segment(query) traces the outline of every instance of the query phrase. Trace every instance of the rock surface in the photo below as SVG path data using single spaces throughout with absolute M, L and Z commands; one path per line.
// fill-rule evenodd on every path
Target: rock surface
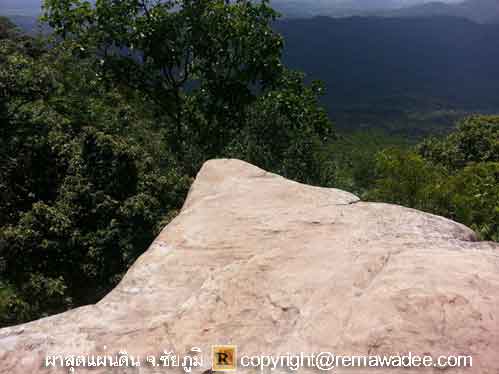
M 164 350 L 174 350 L 181 355 L 194 345 L 209 353 L 212 344 L 237 343 L 239 355 L 332 351 L 338 354 L 367 355 L 405 353 L 440 355 L 473 355 L 473 368 L 446 370 L 455 373 L 499 374 L 499 246 L 495 243 L 475 241 L 475 234 L 464 226 L 440 217 L 393 205 L 362 202 L 354 195 L 338 190 L 313 187 L 293 182 L 237 160 L 213 160 L 203 166 L 178 217 L 164 229 L 145 254 L 139 258 L 119 285 L 99 303 L 22 325 L 0 330 L 0 374 L 70 372 L 66 369 L 48 369 L 44 367 L 46 354 L 77 355 L 115 353 L 124 349 L 131 355 L 159 355 Z M 334 373 L 360 373 L 381 372 L 375 369 L 338 369 Z M 93 373 L 128 372 L 101 368 L 88 371 Z M 382 373 L 407 373 L 406 369 L 382 369 Z M 207 358 L 203 368 L 192 369 L 194 374 L 212 366 Z M 440 369 L 419 370 L 426 373 L 442 373 Z

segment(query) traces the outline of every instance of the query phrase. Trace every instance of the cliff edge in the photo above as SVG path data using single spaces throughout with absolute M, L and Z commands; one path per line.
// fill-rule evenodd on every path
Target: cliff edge
M 206 163 L 198 175 L 179 216 L 164 229 L 145 254 L 139 258 L 116 288 L 97 304 L 83 307 L 26 324 L 0 330 L 0 374 L 70 372 L 66 369 L 44 368 L 46 355 L 90 355 L 123 351 L 143 358 L 170 350 L 181 354 L 196 346 L 209 353 L 212 344 L 236 344 L 240 355 L 331 351 L 339 355 L 379 355 L 411 352 L 422 355 L 472 355 L 473 368 L 447 369 L 449 373 L 499 374 L 499 244 L 476 241 L 474 233 L 464 226 L 444 218 L 393 205 L 363 202 L 353 195 L 344 191 L 309 186 L 290 181 L 238 160 L 214 160 Z M 207 359 L 202 367 L 193 369 L 193 373 L 200 373 L 212 366 Z M 114 373 L 110 368 L 93 368 L 92 373 Z M 334 373 L 351 373 L 352 369 L 336 368 Z M 423 373 L 442 373 L 441 369 L 430 368 Z M 354 369 L 355 373 L 370 373 L 373 369 Z M 406 373 L 406 369 L 395 369 L 383 372 Z M 77 368 L 76 373 L 87 371 L 83 368 Z

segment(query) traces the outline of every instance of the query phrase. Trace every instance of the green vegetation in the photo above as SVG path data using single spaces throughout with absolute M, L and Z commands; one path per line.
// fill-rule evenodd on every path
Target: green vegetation
M 414 144 L 405 138 L 400 137 L 390 134 L 385 131 L 373 129 L 366 129 L 362 131 L 344 132 L 338 133 L 337 139 L 329 145 L 327 152 L 334 169 L 334 187 L 349 191 L 363 198 L 372 189 L 376 176 L 376 154 L 387 148 L 403 149 L 407 149 Z
M 373 189 L 366 195 L 370 199 L 400 204 L 445 216 L 472 227 L 482 239 L 488 239 L 499 241 L 499 116 L 477 116 L 462 120 L 455 131 L 444 139 L 430 139 L 423 142 L 414 150 L 387 149 L 378 154 L 376 160 L 376 175 Z
M 416 143 L 430 136 L 445 136 L 455 129 L 456 123 L 465 118 L 475 114 L 473 112 L 450 110 L 437 110 L 421 108 L 410 110 L 406 108 L 396 109 L 392 107 L 388 111 L 389 103 L 372 109 L 360 107 L 346 111 L 336 111 L 333 118 L 337 132 L 366 132 L 374 129 L 394 138 L 402 138 L 411 143 Z
M 116 285 L 130 265 L 141 255 L 162 227 L 176 215 L 201 164 L 209 158 L 237 157 L 292 179 L 311 184 L 343 188 L 372 199 L 402 204 L 451 217 L 476 229 L 482 237 L 498 240 L 499 119 L 495 117 L 473 117 L 463 122 L 456 132 L 443 139 L 428 139 L 415 148 L 405 140 L 372 131 L 338 135 L 318 101 L 324 90 L 319 83 L 305 84 L 303 74 L 289 70 L 281 62 L 283 40 L 270 28 L 277 15 L 266 3 L 221 0 L 121 1 L 100 0 L 93 6 L 82 0 L 46 0 L 46 19 L 56 32 L 52 39 L 34 39 L 20 34 L 7 19 L 0 19 L 0 326 L 23 322 L 96 301 Z
M 154 237 L 160 223 L 181 206 L 189 181 L 166 157 L 154 149 L 156 132 L 145 115 L 134 109 L 135 97 L 126 98 L 115 89 L 98 84 L 91 66 L 85 61 L 76 61 L 71 54 L 60 49 L 46 50 L 32 40 L 2 40 L 0 51 L 2 66 L 0 73 L 1 84 L 0 189 L 0 277 L 3 297 L 1 315 L 2 324 L 19 322 L 62 310 L 68 307 L 94 301 L 105 293 Z

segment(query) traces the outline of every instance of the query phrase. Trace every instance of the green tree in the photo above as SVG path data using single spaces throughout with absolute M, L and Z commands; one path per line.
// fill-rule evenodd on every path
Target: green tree
M 45 0 L 46 18 L 58 34 L 65 38 L 77 41 L 80 49 L 92 54 L 100 64 L 105 77 L 137 89 L 146 94 L 160 107 L 161 113 L 167 116 L 172 124 L 170 142 L 179 156 L 184 150 L 184 143 L 188 140 L 184 115 L 186 93 L 196 92 L 196 105 L 203 108 L 209 126 L 216 122 L 218 126 L 210 128 L 210 136 L 203 139 L 213 147 L 213 154 L 217 153 L 228 140 L 224 127 L 238 126 L 241 122 L 243 108 L 265 89 L 271 86 L 282 69 L 279 59 L 283 40 L 269 27 L 277 14 L 264 2 L 257 4 L 247 1 L 228 2 L 224 0 L 169 0 L 165 1 L 133 0 L 120 1 L 100 0 L 93 6 L 87 1 Z
M 165 143 L 188 174 L 194 174 L 204 160 L 217 157 L 240 156 L 276 171 L 287 170 L 287 176 L 304 181 L 305 168 L 313 163 L 314 176 L 319 176 L 320 160 L 315 143 L 324 143 L 331 124 L 318 106 L 318 91 L 313 87 L 305 87 L 302 77 L 285 69 L 281 63 L 283 40 L 271 27 L 278 14 L 268 6 L 268 1 L 184 0 L 151 1 L 133 0 L 120 1 L 100 0 L 93 6 L 87 1 L 45 0 L 46 18 L 62 38 L 74 41 L 78 53 L 93 57 L 103 79 L 140 92 L 155 105 L 155 119 L 165 130 Z M 262 136 L 269 136 L 265 159 L 242 149 L 262 140 Z M 283 113 L 284 105 L 295 106 L 290 113 Z M 273 150 L 268 147 L 270 143 L 281 144 Z M 296 118 L 300 116 L 300 127 L 296 128 Z M 273 110 L 270 103 L 274 104 L 281 109 Z M 262 132 L 263 126 L 268 127 L 266 133 Z M 288 151 L 282 151 L 284 142 Z
M 429 139 L 418 146 L 415 151 L 402 151 L 389 149 L 378 154 L 375 186 L 369 193 L 369 198 L 408 206 L 445 216 L 472 227 L 482 239 L 499 240 L 499 116 L 476 116 L 465 119 L 458 125 L 456 131 L 443 139 Z
M 452 169 L 460 169 L 471 163 L 486 162 L 499 162 L 499 116 L 473 116 L 465 119 L 458 123 L 456 131 L 443 139 L 439 139 L 431 138 L 421 144 L 418 148 L 418 152 L 424 157 L 434 163 L 437 163 Z
M 147 247 L 158 232 L 161 222 L 167 221 L 181 205 L 190 180 L 181 174 L 167 153 L 160 153 L 154 146 L 155 131 L 148 118 L 134 106 L 140 99 L 120 95 L 115 88 L 101 84 L 90 63 L 71 54 L 71 50 L 57 47 L 47 50 L 42 49 L 35 55 L 18 40 L 4 40 L 0 49 L 0 85 L 2 97 L 2 131 L 0 155 L 0 293 L 3 299 L 0 305 L 0 325 L 22 322 L 64 310 L 69 307 L 96 301 L 115 284 L 126 269 Z
M 232 157 L 243 159 L 284 176 L 310 184 L 331 185 L 334 181 L 334 170 L 330 169 L 326 147 L 329 141 L 335 137 L 326 112 L 318 105 L 318 97 L 324 92 L 320 82 L 315 82 L 309 87 L 303 84 L 304 75 L 294 72 L 287 72 L 281 76 L 282 81 L 276 90 L 269 90 L 266 94 L 261 96 L 247 109 L 243 122 L 244 126 L 237 134 L 228 145 L 225 153 Z
M 481 238 L 499 241 L 499 162 L 481 162 L 466 167 L 461 170 L 449 181 L 450 187 L 450 206 L 452 210 L 450 216 L 454 218 L 458 221 L 470 226 L 478 233 Z
M 446 178 L 445 169 L 436 167 L 417 154 L 409 150 L 402 150 L 394 148 L 390 148 L 380 152 L 376 158 L 376 183 L 374 189 L 367 195 L 371 199 L 398 204 L 428 211 L 431 211 L 436 201 L 444 188 L 443 182 Z

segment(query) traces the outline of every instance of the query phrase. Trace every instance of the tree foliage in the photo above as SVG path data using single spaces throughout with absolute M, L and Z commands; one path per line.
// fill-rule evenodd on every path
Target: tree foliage
M 441 164 L 450 169 L 460 169 L 471 163 L 490 162 L 499 162 L 499 116 L 472 116 L 461 121 L 457 126 L 457 130 L 445 139 L 439 139 L 431 138 L 423 142 L 418 148 L 418 152 L 427 159 L 435 163 Z
M 476 116 L 465 119 L 457 126 L 457 130 L 444 139 L 430 139 L 420 144 L 415 151 L 388 149 L 377 155 L 377 177 L 374 189 L 369 193 L 369 197 L 376 200 L 390 202 L 412 207 L 448 217 L 472 227 L 484 239 L 499 240 L 499 116 Z
M 3 298 L 0 308 L 0 325 L 28 320 L 97 300 L 115 284 L 126 269 L 144 250 L 157 233 L 161 222 L 167 220 L 181 206 L 190 178 L 180 173 L 167 154 L 158 155 L 153 147 L 155 132 L 148 120 L 133 108 L 134 99 L 124 97 L 115 90 L 99 83 L 90 64 L 71 55 L 65 47 L 34 51 L 19 40 L 3 40 L 0 50 L 0 85 L 2 96 L 0 191 L 0 288 Z
M 283 68 L 280 62 L 282 39 L 269 28 L 277 14 L 264 2 L 257 4 L 247 1 L 238 1 L 232 4 L 224 0 L 169 0 L 165 1 L 135 0 L 120 1 L 98 0 L 93 7 L 88 1 L 72 1 L 46 0 L 46 18 L 58 34 L 64 38 L 74 40 L 81 46 L 81 50 L 93 54 L 105 78 L 141 91 L 157 104 L 162 115 L 167 116 L 170 123 L 169 142 L 178 158 L 184 156 L 192 126 L 205 126 L 209 129 L 196 129 L 202 134 L 203 146 L 214 156 L 220 153 L 235 129 L 241 126 L 244 108 L 268 87 L 272 87 Z M 192 107 L 186 107 L 187 96 L 191 96 L 204 120 L 201 124 L 186 122 Z

